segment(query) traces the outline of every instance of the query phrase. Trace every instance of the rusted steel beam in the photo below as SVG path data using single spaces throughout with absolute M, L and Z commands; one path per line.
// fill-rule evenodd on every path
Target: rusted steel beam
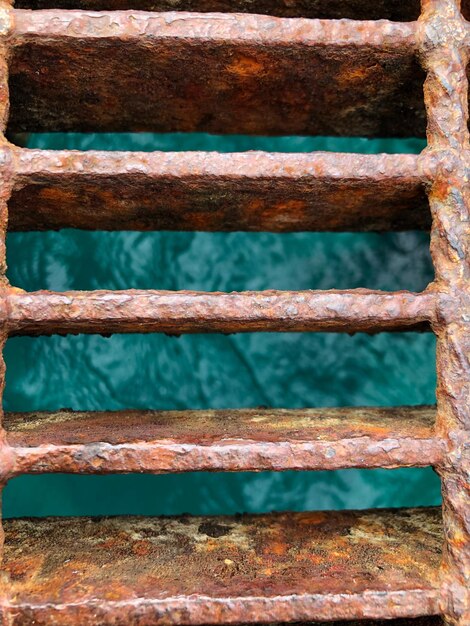
M 412 21 L 418 18 L 420 13 L 420 0 L 410 0 L 406 2 L 399 0 L 254 0 L 65 0 L 16 0 L 15 7 L 22 9 L 49 9 L 54 8 L 92 10 L 98 11 L 109 10 L 180 11 L 265 14 L 281 17 L 296 17 L 328 19 L 351 19 L 364 20 L 387 19 L 395 21 Z
M 369 619 L 366 621 L 362 619 L 354 620 L 344 620 L 334 621 L 334 626 L 443 626 L 444 622 L 440 616 L 420 616 L 422 617 L 406 618 L 400 618 L 385 620 L 379 620 Z M 313 621 L 315 622 L 309 622 L 309 626 L 325 626 L 325 622 Z M 282 626 L 279 624 L 272 624 L 268 626 Z M 300 626 L 299 622 L 294 626 Z
M 10 476 L 27 473 L 61 472 L 84 473 L 174 472 L 193 471 L 321 470 L 357 467 L 383 467 L 428 466 L 440 463 L 443 453 L 443 444 L 434 434 L 435 409 L 431 407 L 394 407 L 390 408 L 340 408 L 288 410 L 276 409 L 265 410 L 255 409 L 206 411 L 154 411 L 74 412 L 70 411 L 5 414 L 5 427 L 11 454 Z
M 287 513 L 260 516 L 153 518 L 64 519 L 6 520 L 5 570 L 11 579 L 0 609 L 5 622 L 15 626 L 33 622 L 37 626 L 86 624 L 90 625 L 139 623 L 143 624 L 188 625 L 301 621 L 434 615 L 438 607 L 437 575 L 441 549 L 440 511 L 435 509 L 416 509 L 373 512 Z
M 425 118 L 422 97 L 423 73 L 416 58 L 416 24 L 381 21 L 362 22 L 292 19 L 255 15 L 174 12 L 166 13 L 124 12 L 30 11 L 13 10 L 14 24 L 9 37 L 11 49 L 10 70 L 11 105 L 9 126 L 12 131 L 194 131 L 272 135 L 299 134 L 383 136 L 425 135 Z
M 0 303 L 3 322 L 10 335 L 46 335 L 51 334 L 161 332 L 171 334 L 221 332 L 227 333 L 244 332 L 315 332 L 319 331 L 342 332 L 370 332 L 416 330 L 426 330 L 435 314 L 435 293 L 384 292 L 361 289 L 346 291 L 275 291 L 222 293 L 210 292 L 131 290 L 125 291 L 25 292 L 11 289 L 6 291 Z
M 14 184 L 9 206 L 9 230 L 41 230 L 65 228 L 100 229 L 231 231 L 333 231 L 426 229 L 430 227 L 430 216 L 425 189 L 428 177 L 425 168 L 416 155 L 369 155 L 324 153 L 290 154 L 255 152 L 228 154 L 198 152 L 162 153 L 85 152 L 12 149 L 4 154 L 12 164 Z
M 434 326 L 438 339 L 437 351 L 438 399 L 437 427 L 439 434 L 447 440 L 447 452 L 439 469 L 442 480 L 444 529 L 446 539 L 441 575 L 441 610 L 449 623 L 464 626 L 470 625 L 470 459 L 469 451 L 470 431 L 470 362 L 470 194 L 468 176 L 470 170 L 468 120 L 468 81 L 466 75 L 470 42 L 469 26 L 462 18 L 457 0 L 423 0 L 423 20 L 420 37 L 422 61 L 427 73 L 424 92 L 428 117 L 428 151 L 440 157 L 441 165 L 436 173 L 429 196 L 433 219 L 431 235 L 431 249 L 436 275 L 435 287 L 440 293 L 436 320 Z
M 1 570 L 3 554 L 4 536 L 2 521 L 2 492 L 11 469 L 11 454 L 9 446 L 6 440 L 6 433 L 3 426 L 3 406 L 1 402 L 3 395 L 5 383 L 5 364 L 3 356 L 3 351 L 6 339 L 5 333 L 1 333 L 0 336 L 0 603 L 2 598 L 2 585 L 3 575 Z
M 7 150 L 8 143 L 5 138 L 4 134 L 8 122 L 9 110 L 9 69 L 8 60 L 9 50 L 5 38 L 10 29 L 11 25 L 10 16 L 11 12 L 11 8 L 7 3 L 0 0 L 0 288 L 4 287 L 8 282 L 6 278 L 6 255 L 5 242 L 8 214 L 7 203 L 10 197 L 13 174 L 13 168 L 11 167 L 10 160 L 3 152 Z M 1 393 L 0 395 L 0 405 L 1 403 Z
M 0 150 L 7 143 L 4 135 L 8 121 L 9 115 L 9 65 L 8 61 L 9 47 L 7 41 L 7 37 L 11 30 L 11 5 L 7 2 L 0 0 Z M 4 163 L 1 163 L 3 169 Z
M 9 109 L 8 62 L 8 49 L 4 39 L 10 27 L 10 7 L 5 3 L 0 1 L 0 152 L 7 144 L 4 134 L 7 123 Z M 0 158 L 0 292 L 4 291 L 9 283 L 5 275 L 6 269 L 6 253 L 5 242 L 8 210 L 7 203 L 11 189 L 11 170 L 7 160 Z M 8 465 L 9 454 L 5 452 L 7 448 L 3 426 L 3 407 L 2 402 L 5 380 L 5 365 L 3 357 L 3 350 L 6 339 L 6 335 L 3 328 L 0 331 L 0 568 L 2 562 L 4 537 L 2 523 L 1 496 L 4 485 L 4 478 Z M 2 586 L 3 576 L 0 569 L 0 602 L 2 595 Z

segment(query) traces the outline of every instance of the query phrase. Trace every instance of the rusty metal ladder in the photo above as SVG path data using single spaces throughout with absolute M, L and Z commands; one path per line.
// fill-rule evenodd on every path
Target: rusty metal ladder
M 470 625 L 469 279 L 470 257 L 467 63 L 470 29 L 456 0 L 423 0 L 420 19 L 409 22 L 329 20 L 235 13 L 153 13 L 140 11 L 30 10 L 26 0 L 17 9 L 3 3 L 0 11 L 1 59 L 0 95 L 2 128 L 15 131 L 164 130 L 282 134 L 389 134 L 398 128 L 404 136 L 424 133 L 427 118 L 428 147 L 419 155 L 152 153 L 148 154 L 26 150 L 1 137 L 1 295 L 2 343 L 10 336 L 78 333 L 312 331 L 359 332 L 431 329 L 437 334 L 438 407 L 266 410 L 4 414 L 0 443 L 0 483 L 23 473 L 62 472 L 90 473 L 270 470 L 434 466 L 442 478 L 443 509 L 434 509 L 282 514 L 212 518 L 143 518 L 7 520 L 0 583 L 0 614 L 2 625 L 139 624 L 191 625 L 442 616 L 451 624 Z M 431 248 L 436 280 L 423 293 L 367 291 L 206 293 L 153 291 L 28 293 L 9 285 L 5 273 L 5 231 L 42 230 L 70 227 L 91 229 L 234 230 L 394 230 L 431 227 Z

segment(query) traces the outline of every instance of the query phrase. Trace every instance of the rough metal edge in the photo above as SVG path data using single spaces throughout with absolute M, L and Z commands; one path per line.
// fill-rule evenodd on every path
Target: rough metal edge
M 420 37 L 420 54 L 427 76 L 424 88 L 425 101 L 428 118 L 428 153 L 437 155 L 441 165 L 436 174 L 429 195 L 433 224 L 431 235 L 431 250 L 436 274 L 435 289 L 442 294 L 434 328 L 438 339 L 437 356 L 438 385 L 437 390 L 437 431 L 447 441 L 448 451 L 442 464 L 438 469 L 442 479 L 445 546 L 442 568 L 441 609 L 448 622 L 462 626 L 470 624 L 470 458 L 468 446 L 470 431 L 470 368 L 468 359 L 470 352 L 469 316 L 470 288 L 469 274 L 470 266 L 470 201 L 468 177 L 469 165 L 468 104 L 468 84 L 466 72 L 468 61 L 469 37 L 468 23 L 461 17 L 459 0 L 423 0 Z

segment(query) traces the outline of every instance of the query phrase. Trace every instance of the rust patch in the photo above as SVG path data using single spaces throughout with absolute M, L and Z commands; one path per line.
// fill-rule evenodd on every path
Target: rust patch
M 468 173 L 470 168 L 468 122 L 468 87 L 467 74 L 469 39 L 469 28 L 459 12 L 459 3 L 452 0 L 424 0 L 420 44 L 423 65 L 427 71 L 424 93 L 428 117 L 428 152 L 436 155 L 439 166 L 430 189 L 429 199 L 432 213 L 431 249 L 436 275 L 434 289 L 440 293 L 437 315 L 434 327 L 438 339 L 437 350 L 437 430 L 447 441 L 447 452 L 439 469 L 442 479 L 444 524 L 446 540 L 442 567 L 441 610 L 449 623 L 463 626 L 470 623 L 470 457 L 469 453 L 470 411 L 468 400 L 470 396 L 470 328 L 469 324 L 470 298 L 470 199 Z
M 294 0 L 282 8 L 283 18 L 256 15 L 173 12 L 153 15 L 139 12 L 29 11 L 0 6 L 0 122 L 5 126 L 11 89 L 11 130 L 128 130 L 400 136 L 424 134 L 423 79 L 428 125 L 428 147 L 421 156 L 295 155 L 123 155 L 46 153 L 16 149 L 1 139 L 0 271 L 5 270 L 4 237 L 7 201 L 10 197 L 10 228 L 20 230 L 68 227 L 197 230 L 389 230 L 429 226 L 424 190 L 428 191 L 432 217 L 432 251 L 437 280 L 422 294 L 352 291 L 221 294 L 151 292 L 27 293 L 8 287 L 4 274 L 0 313 L 4 334 L 145 332 L 340 331 L 422 330 L 431 324 L 438 337 L 437 431 L 417 408 L 391 422 L 386 411 L 358 413 L 348 423 L 341 412 L 304 423 L 306 414 L 256 413 L 166 415 L 134 414 L 7 416 L 8 436 L 0 432 L 0 469 L 3 479 L 20 471 L 182 471 L 196 468 L 246 468 L 327 467 L 434 463 L 443 480 L 444 551 L 439 572 L 441 534 L 437 512 L 312 513 L 224 519 L 10 521 L 0 588 L 0 621 L 12 624 L 202 625 L 211 623 L 282 622 L 443 614 L 448 623 L 463 626 L 470 624 L 470 462 L 468 453 L 470 377 L 469 372 L 469 163 L 467 70 L 470 32 L 455 0 L 422 0 L 423 13 L 418 23 L 326 21 L 287 17 L 304 5 Z M 201 0 L 199 11 L 208 10 L 217 0 Z
M 346 21 L 287 19 L 257 15 L 173 12 L 166 13 L 108 12 L 92 14 L 82 11 L 14 11 L 14 26 L 10 38 L 10 111 L 9 128 L 13 131 L 126 131 L 235 133 L 270 135 L 299 135 L 424 136 L 425 120 L 422 93 L 424 75 L 416 58 L 415 23 L 397 23 L 382 21 L 362 22 L 354 27 Z M 347 80 L 354 73 L 354 81 Z
M 16 0 L 15 7 L 25 9 L 48 9 L 55 8 L 93 10 L 98 11 L 109 10 L 180 11 L 265 14 L 281 17 L 295 17 L 327 19 L 355 19 L 360 20 L 387 19 L 397 21 L 411 21 L 417 19 L 420 11 L 419 0 L 410 0 L 406 2 L 399 0 Z
M 132 411 L 85 413 L 68 411 L 6 414 L 5 425 L 10 453 L 14 460 L 8 467 L 10 474 L 49 472 L 103 473 L 116 472 L 243 471 L 252 470 L 333 469 L 355 467 L 399 467 L 438 464 L 443 456 L 443 444 L 434 434 L 435 409 L 431 407 L 400 407 L 396 408 L 360 408 L 283 410 L 279 409 L 263 410 L 258 409 L 203 411 Z
M 143 518 L 6 520 L 5 572 L 10 576 L 10 587 L 2 615 L 13 624 L 102 624 L 112 618 L 113 624 L 195 624 L 255 622 L 347 618 L 434 614 L 437 607 L 436 577 L 441 547 L 441 531 L 438 510 L 391 510 L 378 512 L 301 513 L 213 518 Z
M 163 153 L 133 153 L 24 150 L 10 146 L 6 151 L 16 162 L 13 193 L 9 202 L 9 230 L 35 230 L 73 228 L 106 230 L 127 229 L 145 230 L 254 231 L 288 232 L 293 231 L 374 231 L 430 228 L 430 214 L 425 192 L 429 174 L 415 155 L 359 155 L 326 153 L 290 154 L 255 152 L 224 154 L 197 152 Z

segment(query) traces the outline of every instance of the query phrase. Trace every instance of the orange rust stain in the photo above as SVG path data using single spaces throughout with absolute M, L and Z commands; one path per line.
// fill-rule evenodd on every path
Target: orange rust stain
M 114 537 L 112 537 L 104 541 L 99 544 L 100 549 L 113 550 L 117 549 L 126 545 L 127 543 L 127 536 L 119 534 Z
M 9 564 L 8 568 L 8 572 L 11 579 L 15 581 L 19 581 L 24 580 L 31 571 L 35 571 L 33 569 L 34 563 L 33 559 L 28 559 L 26 558 Z
M 107 601 L 118 601 L 122 599 L 126 594 L 126 587 L 123 585 L 118 585 L 114 588 L 111 588 L 105 591 L 104 596 Z
M 259 199 L 254 199 L 247 204 L 247 209 L 250 211 L 257 212 L 263 210 L 265 205 L 264 201 Z
M 267 546 L 267 551 L 273 554 L 280 556 L 284 555 L 287 551 L 287 547 L 285 543 L 280 542 L 276 541 L 276 542 L 269 543 Z
M 45 187 L 40 190 L 38 195 L 41 200 L 46 200 L 54 202 L 74 202 L 76 199 L 76 193 L 72 190 L 68 191 L 60 188 L 54 187 Z
M 239 56 L 230 63 L 227 67 L 227 71 L 233 74 L 243 77 L 256 75 L 264 72 L 264 65 L 255 59 L 249 57 L 243 56 Z
M 289 211 L 300 211 L 306 208 L 306 201 L 293 199 L 279 202 L 274 205 L 276 210 Z
M 321 565 L 323 564 L 325 560 L 323 555 L 316 554 L 312 552 L 308 557 L 308 559 L 314 566 L 317 565 Z M 300 562 L 305 560 L 305 558 L 303 554 L 298 554 L 294 556 L 295 560 L 295 561 Z
M 449 193 L 450 181 L 445 181 L 441 178 L 433 185 L 432 192 L 432 197 L 437 200 L 444 201 L 447 197 Z
M 220 544 L 217 540 L 213 539 L 210 539 L 201 544 L 201 549 L 205 552 L 212 552 L 220 548 Z
M 348 82 L 357 81 L 367 81 L 371 79 L 371 74 L 375 74 L 379 66 L 377 65 L 367 67 L 357 67 L 350 70 L 347 74 L 343 75 L 343 78 L 346 78 Z
M 149 541 L 143 540 L 139 541 L 137 541 L 133 543 L 132 549 L 134 553 L 135 554 L 139 556 L 146 556 L 151 553 L 152 549 L 152 545 Z
M 329 552 L 329 554 L 332 558 L 344 560 L 348 560 L 350 558 L 350 554 L 345 550 L 333 550 Z
M 304 525 L 312 525 L 310 524 L 318 525 L 326 521 L 328 516 L 323 512 L 306 512 L 299 515 L 299 524 Z

